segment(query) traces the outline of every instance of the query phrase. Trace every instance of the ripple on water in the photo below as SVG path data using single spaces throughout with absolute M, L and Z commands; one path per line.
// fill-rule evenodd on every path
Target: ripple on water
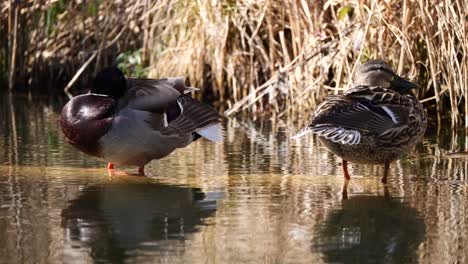
M 135 172 L 135 168 L 119 167 L 111 178 L 104 168 L 105 163 L 76 151 L 64 141 L 58 126 L 58 114 L 39 102 L 31 102 L 23 98 L 14 102 L 16 129 L 14 131 L 9 103 L 0 104 L 0 148 L 0 262 L 27 263 L 95 262 L 184 263 L 363 263 L 367 262 L 406 263 L 467 263 L 468 241 L 465 235 L 468 225 L 467 181 L 468 159 L 464 156 L 447 158 L 441 149 L 453 151 L 465 145 L 447 135 L 439 136 L 447 142 L 443 144 L 430 134 L 417 151 L 391 166 L 388 191 L 379 183 L 383 167 L 350 164 L 352 179 L 344 197 L 340 160 L 331 154 L 312 136 L 294 142 L 288 139 L 297 129 L 282 120 L 276 123 L 228 120 L 226 142 L 214 144 L 200 140 L 162 160 L 151 162 L 146 168 L 149 177 L 129 177 L 125 172 Z

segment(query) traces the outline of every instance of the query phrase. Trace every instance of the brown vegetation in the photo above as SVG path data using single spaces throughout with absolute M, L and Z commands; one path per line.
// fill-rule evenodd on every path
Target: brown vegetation
M 268 113 L 273 117 L 310 112 L 323 96 L 329 93 L 337 93 L 351 85 L 351 79 L 357 62 L 372 58 L 381 58 L 391 63 L 399 73 L 419 82 L 422 88 L 419 94 L 430 111 L 437 114 L 438 120 L 448 113 L 453 125 L 463 124 L 468 128 L 468 100 L 464 100 L 468 92 L 467 24 L 468 4 L 464 1 L 417 1 L 331 1 L 290 0 L 220 1 L 143 0 L 121 1 L 25 1 L 10 6 L 11 0 L 0 5 L 1 18 L 9 18 L 8 28 L 0 28 L 0 34 L 10 36 L 6 42 L 2 40 L 3 49 L 8 45 L 7 62 L 3 59 L 1 65 L 9 65 L 15 76 L 27 76 L 30 83 L 46 72 L 60 74 L 67 80 L 89 59 L 91 67 L 87 72 L 91 73 L 112 61 L 119 52 L 139 49 L 143 63 L 149 66 L 149 74 L 154 77 L 180 75 L 187 76 L 191 85 L 203 88 L 206 95 L 216 99 L 228 116 L 239 112 Z M 49 10 L 54 7 L 56 11 L 51 17 Z
M 137 49 L 141 43 L 139 33 L 129 30 L 130 21 L 136 21 L 144 11 L 144 6 L 139 5 L 140 1 L 80 1 L 48 0 L 28 1 L 8 0 L 0 3 L 0 35 L 5 37 L 0 39 L 1 44 L 0 59 L 0 72 L 6 72 L 10 89 L 20 89 L 28 86 L 34 89 L 43 90 L 54 86 L 66 84 L 79 68 L 89 60 L 92 66 L 88 73 L 93 74 L 96 70 L 112 63 L 114 58 L 119 52 L 130 49 Z

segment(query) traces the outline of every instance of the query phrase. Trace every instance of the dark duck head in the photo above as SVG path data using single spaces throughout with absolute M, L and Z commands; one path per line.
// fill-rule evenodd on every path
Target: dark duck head
M 396 74 L 390 66 L 390 65 L 383 61 L 379 60 L 371 60 L 359 66 L 355 75 L 354 80 L 354 86 L 378 86 L 392 89 L 402 94 L 411 93 L 411 89 L 419 89 L 420 87 L 418 84 L 408 81 Z
M 125 77 L 123 73 L 118 68 L 112 67 L 108 67 L 110 68 L 106 68 L 98 73 L 93 82 L 92 89 L 91 87 L 90 93 L 110 96 L 116 99 L 120 98 L 124 96 L 127 90 L 127 82 Z
M 63 108 L 60 121 L 62 130 L 68 142 L 75 147 L 89 155 L 100 156 L 101 147 L 98 140 L 111 128 L 112 123 L 119 99 L 125 95 L 127 89 L 126 80 L 122 72 L 118 68 L 111 68 L 107 68 L 98 73 L 93 83 L 90 93 L 77 96 L 71 99 Z

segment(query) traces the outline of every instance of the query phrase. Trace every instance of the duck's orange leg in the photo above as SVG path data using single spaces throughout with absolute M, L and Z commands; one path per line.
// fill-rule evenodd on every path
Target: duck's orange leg
M 138 168 L 138 174 L 142 176 L 145 176 L 144 167 L 145 166 L 142 166 Z
M 350 180 L 350 176 L 348 172 L 347 166 L 347 162 L 349 161 L 343 159 L 342 161 L 342 165 L 343 169 L 344 177 L 346 180 Z
M 114 164 L 110 162 L 107 164 L 107 166 L 108 176 L 110 177 L 114 176 Z
M 384 167 L 384 175 L 382 179 L 381 180 L 382 183 L 385 184 L 387 183 L 387 178 L 389 170 L 390 162 L 385 162 Z

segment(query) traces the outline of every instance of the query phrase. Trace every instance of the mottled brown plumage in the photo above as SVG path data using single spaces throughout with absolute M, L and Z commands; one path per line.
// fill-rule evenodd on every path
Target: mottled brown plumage
M 410 90 L 419 87 L 418 85 L 407 81 L 395 74 L 391 69 L 389 65 L 382 61 L 370 61 L 359 67 L 355 79 L 355 87 L 348 90 L 342 95 L 329 96 L 316 108 L 311 124 L 298 135 L 300 136 L 309 132 L 315 133 L 324 144 L 335 154 L 343 159 L 343 167 L 345 178 L 350 179 L 347 170 L 347 161 L 358 163 L 385 164 L 385 170 L 382 182 L 386 182 L 389 163 L 397 159 L 402 155 L 410 151 L 423 137 L 426 127 L 426 114 L 422 105 Z

